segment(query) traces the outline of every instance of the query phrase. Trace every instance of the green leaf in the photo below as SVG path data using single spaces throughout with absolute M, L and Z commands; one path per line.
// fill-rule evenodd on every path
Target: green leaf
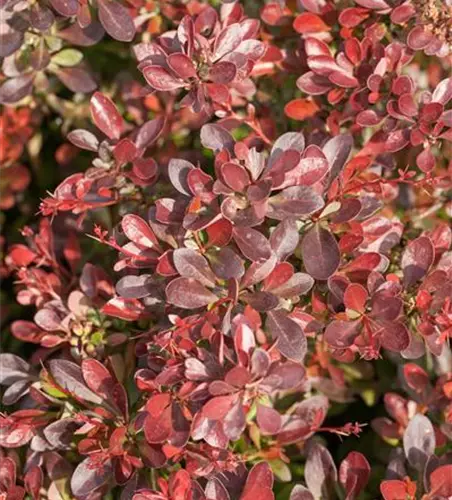
M 52 57 L 51 60 L 54 63 L 60 66 L 71 67 L 75 66 L 81 62 L 83 58 L 83 54 L 79 51 L 74 49 L 63 49 Z
M 283 482 L 287 482 L 291 481 L 292 475 L 290 469 L 286 463 L 279 459 L 269 460 L 269 464 L 276 478 Z

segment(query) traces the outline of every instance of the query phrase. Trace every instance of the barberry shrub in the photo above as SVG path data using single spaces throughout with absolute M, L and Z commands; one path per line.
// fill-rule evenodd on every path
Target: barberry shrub
M 5 106 L 0 122 L 2 252 L 0 274 L 3 279 L 0 440 L 0 499 L 5 500 L 376 500 L 446 500 L 452 498 L 452 6 L 451 0 L 208 0 L 56 0 L 28 2 L 4 0 L 0 8 L 0 102 Z

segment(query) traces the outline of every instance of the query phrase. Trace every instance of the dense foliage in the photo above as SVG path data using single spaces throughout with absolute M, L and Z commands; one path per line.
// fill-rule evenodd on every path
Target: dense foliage
M 1 118 L 2 324 L 0 443 L 0 499 L 5 500 L 320 500 L 336 499 L 435 500 L 452 499 L 452 76 L 452 0 L 222 0 L 3 0 L 0 9 L 0 101 L 4 106 Z

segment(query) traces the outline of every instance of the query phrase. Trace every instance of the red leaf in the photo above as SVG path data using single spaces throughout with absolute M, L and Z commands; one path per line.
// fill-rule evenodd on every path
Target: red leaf
M 439 467 L 432 472 L 430 476 L 430 484 L 431 486 L 430 493 L 438 496 L 447 498 L 452 496 L 452 465 L 444 465 Z
M 404 365 L 403 370 L 405 380 L 409 387 L 417 392 L 423 392 L 429 385 L 429 377 L 427 373 L 418 365 L 413 363 L 408 363 Z
M 91 116 L 96 126 L 108 137 L 113 140 L 119 140 L 120 137 L 123 131 L 124 124 L 123 120 L 116 107 L 110 98 L 99 92 L 96 92 L 92 97 L 90 103 Z
M 126 214 L 121 221 L 121 225 L 125 235 L 133 242 L 147 248 L 159 248 L 159 243 L 154 233 L 148 224 L 139 216 L 132 214 Z
M 261 431 L 265 435 L 273 435 L 278 433 L 281 428 L 282 422 L 282 418 L 278 411 L 270 407 L 259 404 L 257 408 L 257 412 L 256 417 L 257 423 Z
M 185 79 L 196 77 L 196 69 L 193 62 L 189 57 L 182 53 L 173 53 L 167 57 L 167 62 L 170 67 L 180 78 Z
M 416 159 L 416 163 L 420 170 L 424 172 L 424 173 L 428 173 L 432 171 L 435 167 L 435 158 L 430 148 L 426 148 L 418 155 Z
M 296 99 L 291 101 L 285 106 L 284 110 L 286 115 L 290 118 L 297 120 L 305 120 L 314 116 L 320 109 L 314 101 L 306 99 Z
M 362 286 L 358 284 L 350 284 L 347 288 L 344 294 L 344 303 L 347 308 L 362 313 L 364 312 L 366 303 L 368 296 L 367 290 Z
M 112 399 L 112 393 L 116 384 L 116 383 L 109 371 L 102 363 L 94 359 L 88 359 L 82 361 L 81 367 L 84 380 L 88 387 L 93 391 L 104 399 L 108 401 Z
M 304 12 L 296 17 L 293 24 L 294 29 L 299 33 L 303 34 L 316 33 L 324 31 L 328 31 L 331 29 L 318 15 L 307 12 Z
M 347 492 L 346 500 L 352 500 L 358 496 L 360 492 L 364 489 L 369 479 L 371 470 L 370 466 L 366 458 L 360 452 L 350 452 L 342 462 L 339 469 L 339 478 L 340 482 Z
M 260 462 L 253 466 L 248 475 L 244 490 L 239 500 L 256 500 L 257 498 L 260 500 L 274 500 L 274 495 L 272 491 L 273 483 L 273 474 L 268 464 L 264 462 Z
M 154 65 L 147 65 L 142 68 L 143 74 L 146 80 L 153 89 L 160 91 L 170 91 L 175 90 L 181 88 L 185 86 L 185 82 L 182 80 L 170 74 L 167 70 L 160 66 Z

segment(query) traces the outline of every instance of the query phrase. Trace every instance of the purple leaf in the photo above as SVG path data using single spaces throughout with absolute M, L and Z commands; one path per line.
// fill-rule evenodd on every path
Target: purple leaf
M 296 223 L 293 219 L 285 219 L 276 226 L 270 236 L 270 244 L 273 251 L 281 262 L 286 259 L 291 255 L 298 245 L 299 241 L 299 235 Z
M 70 361 L 59 359 L 49 361 L 49 371 L 56 383 L 65 391 L 76 398 L 93 403 L 98 405 L 102 402 L 101 398 L 87 387 L 84 381 L 81 368 L 76 364 Z
M 77 129 L 72 131 L 67 135 L 67 139 L 73 144 L 82 149 L 98 152 L 99 142 L 96 136 L 90 132 L 86 130 L 81 129 Z
M 90 25 L 82 29 L 77 23 L 71 24 L 68 28 L 58 31 L 58 36 L 72 44 L 82 46 L 90 46 L 94 45 L 100 41 L 104 35 L 105 31 L 100 23 L 94 20 Z
M 204 147 L 212 150 L 216 152 L 226 149 L 231 150 L 234 144 L 234 140 L 230 133 L 226 129 L 219 125 L 215 124 L 205 124 L 201 129 L 201 142 Z
M 51 6 L 61 15 L 65 17 L 70 17 L 76 15 L 79 7 L 78 0 L 50 0 Z
M 359 320 L 355 321 L 351 321 L 333 320 L 327 327 L 324 336 L 325 341 L 331 346 L 338 349 L 343 349 L 352 345 L 360 330 L 360 326 L 361 322 Z
M 73 92 L 88 93 L 92 92 L 97 88 L 97 84 L 88 70 L 80 66 L 76 67 L 59 68 L 55 73 L 60 80 L 67 88 Z
M 236 243 L 245 257 L 253 261 L 266 260 L 270 258 L 272 254 L 272 251 L 269 242 L 262 233 L 254 229 L 245 227 L 244 228 L 236 227 L 233 230 L 233 236 Z
M 124 298 L 129 299 L 137 299 L 141 298 L 146 297 L 150 294 L 152 286 L 156 287 L 152 279 L 152 275 L 148 274 L 144 274 L 137 276 L 133 275 L 125 276 L 119 280 L 116 284 L 116 290 L 119 295 Z
M 335 273 L 339 266 L 340 260 L 340 254 L 338 245 L 335 238 L 328 230 L 323 228 L 320 224 L 316 224 L 313 228 L 309 230 L 303 238 L 301 245 L 301 252 L 304 265 L 308 273 L 314 278 L 318 280 L 326 280 Z
M 19 101 L 31 93 L 33 86 L 34 74 L 27 73 L 29 74 L 20 75 L 20 76 L 8 79 L 1 84 L 0 89 L 0 104 L 10 104 L 15 103 Z
M 308 456 L 305 467 L 305 479 L 309 489 L 315 498 L 330 498 L 332 490 L 337 480 L 337 471 L 331 455 L 327 449 L 321 445 L 315 443 L 309 448 Z
M 168 301 L 175 306 L 185 309 L 195 309 L 206 306 L 216 301 L 219 298 L 211 292 L 195 279 L 180 277 L 170 282 L 166 288 L 166 293 Z
M 320 210 L 324 205 L 323 198 L 308 186 L 293 186 L 285 189 L 277 195 L 274 196 L 269 199 L 269 205 L 268 217 L 279 220 L 283 220 L 288 217 L 297 218 L 304 218 Z
M 296 485 L 291 492 L 291 494 L 289 500 L 315 500 L 311 492 L 305 487 L 301 485 Z
M 113 474 L 113 469 L 110 460 L 106 460 L 100 464 L 96 464 L 91 457 L 87 457 L 84 461 L 79 464 L 72 475 L 70 483 L 72 494 L 78 497 L 86 497 L 105 484 L 110 480 Z
M 433 425 L 427 417 L 421 414 L 416 414 L 410 421 L 403 435 L 403 445 L 406 456 L 410 465 L 421 473 L 429 456 L 431 456 L 434 452 L 436 443 Z
M 171 159 L 168 166 L 168 173 L 170 180 L 172 184 L 179 192 L 188 196 L 192 196 L 192 195 L 187 179 L 188 173 L 195 168 L 193 164 L 187 160 L 179 159 Z
M 243 261 L 233 250 L 227 247 L 225 247 L 220 249 L 218 253 L 214 254 L 209 253 L 208 257 L 214 272 L 221 279 L 228 280 L 233 278 L 240 279 L 245 272 Z
M 14 31 L 7 23 L 3 23 L 2 29 L 0 32 L 0 58 L 4 58 L 12 54 L 18 50 L 21 46 L 23 42 L 24 38 L 24 34 L 19 31 Z
M 0 384 L 9 385 L 15 382 L 20 380 L 27 379 L 29 376 L 30 365 L 25 361 L 21 358 L 13 354 L 7 353 L 0 353 Z
M 348 159 L 353 146 L 353 137 L 348 134 L 341 134 L 343 135 L 338 135 L 327 141 L 322 150 L 328 161 L 330 168 L 330 179 L 333 180 L 339 175 Z
M 401 265 L 404 276 L 404 284 L 407 288 L 411 286 L 419 280 L 424 277 L 433 263 L 435 255 L 435 250 L 431 240 L 427 236 L 422 236 L 410 242 L 407 247 L 402 256 Z
M 210 268 L 206 258 L 193 249 L 185 248 L 180 248 L 173 251 L 173 258 L 174 264 L 178 272 L 182 277 L 189 278 L 194 278 L 204 285 L 211 287 L 215 286 L 215 276 Z
M 293 361 L 302 362 L 306 354 L 307 348 L 307 343 L 306 338 L 299 324 L 287 316 L 287 314 L 281 310 L 277 310 L 275 311 L 270 311 L 267 315 L 267 327 L 273 339 L 277 339 L 277 346 L 279 351 L 287 358 Z
M 152 145 L 158 138 L 162 132 L 164 128 L 165 124 L 165 116 L 161 116 L 148 121 L 141 126 L 139 130 L 136 138 L 134 142 L 137 148 L 141 149 L 145 149 Z

